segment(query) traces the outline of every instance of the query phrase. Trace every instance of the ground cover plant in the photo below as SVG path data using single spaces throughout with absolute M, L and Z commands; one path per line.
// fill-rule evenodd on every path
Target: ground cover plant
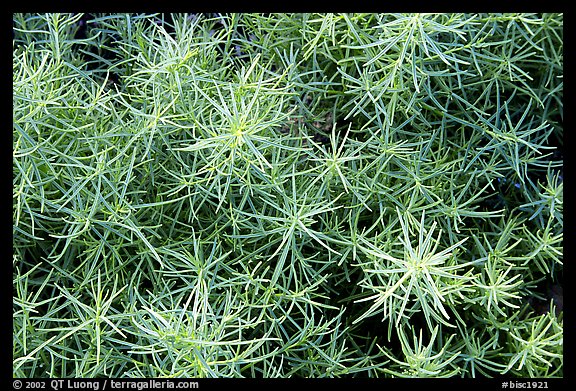
M 13 376 L 18 377 L 491 377 L 563 377 L 562 269 L 563 265 L 563 14 L 519 14 L 13 14 Z

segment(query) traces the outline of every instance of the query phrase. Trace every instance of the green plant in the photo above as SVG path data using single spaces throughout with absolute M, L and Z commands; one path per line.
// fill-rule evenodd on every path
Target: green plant
M 20 377 L 475 377 L 479 376 L 558 377 L 563 375 L 563 316 L 560 301 L 546 290 L 563 282 L 563 14 L 239 14 L 13 14 L 13 376 Z

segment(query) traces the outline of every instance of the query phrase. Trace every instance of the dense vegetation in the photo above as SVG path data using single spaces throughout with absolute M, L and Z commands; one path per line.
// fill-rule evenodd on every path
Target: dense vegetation
M 190 15 L 80 14 L 13 14 L 13 373 L 15 377 L 474 377 L 490 376 L 553 377 L 563 376 L 562 270 L 563 265 L 563 16 L 559 14 L 200 14 Z

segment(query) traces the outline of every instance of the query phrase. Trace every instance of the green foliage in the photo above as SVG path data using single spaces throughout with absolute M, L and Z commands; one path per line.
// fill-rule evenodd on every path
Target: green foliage
M 563 330 L 562 297 L 549 292 L 563 282 L 563 14 L 91 14 L 13 14 L 13 376 L 18 377 L 314 377 L 552 377 L 563 376 Z

